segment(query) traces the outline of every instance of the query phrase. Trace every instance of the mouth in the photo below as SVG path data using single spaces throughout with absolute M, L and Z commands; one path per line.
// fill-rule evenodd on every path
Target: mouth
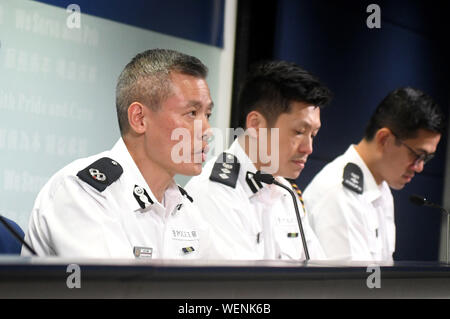
M 402 176 L 405 180 L 406 179 L 407 182 L 410 182 L 414 176 L 415 175 L 408 175 L 406 174 Z
M 307 160 L 292 160 L 292 161 L 298 168 L 303 169 L 305 165 L 306 161 Z
M 206 161 L 207 154 L 209 150 L 209 146 L 207 145 L 205 145 L 202 149 L 196 152 L 194 152 L 194 163 L 202 163 Z M 199 161 L 200 159 L 201 157 L 201 162 Z

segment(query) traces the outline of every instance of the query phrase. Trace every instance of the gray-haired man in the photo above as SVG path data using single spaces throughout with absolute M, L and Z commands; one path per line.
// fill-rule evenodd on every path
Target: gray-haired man
M 116 104 L 121 137 L 111 150 L 87 158 L 76 160 L 55 174 L 39 193 L 33 209 L 26 238 L 39 255 L 52 255 L 76 257 L 97 257 L 198 258 L 211 257 L 212 248 L 209 229 L 199 216 L 190 196 L 172 180 L 175 174 L 198 175 L 201 171 L 206 146 L 206 132 L 210 128 L 208 121 L 213 105 L 206 80 L 207 68 L 197 58 L 170 50 L 154 49 L 138 54 L 123 70 L 118 80 L 116 92 Z M 190 133 L 190 153 L 191 159 L 180 164 L 172 160 L 172 149 L 178 142 L 171 139 L 172 133 L 178 127 Z M 202 130 L 194 129 L 194 122 L 202 124 Z

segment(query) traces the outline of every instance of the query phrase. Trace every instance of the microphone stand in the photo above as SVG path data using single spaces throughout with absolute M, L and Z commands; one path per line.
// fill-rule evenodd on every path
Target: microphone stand
M 25 242 L 22 238 L 7 222 L 1 214 L 0 216 L 0 221 L 15 238 L 27 248 L 33 255 L 37 256 L 37 254 L 34 249 Z
M 428 200 L 424 197 L 419 195 L 413 195 L 411 196 L 410 197 L 410 201 L 414 204 L 420 206 L 427 206 L 433 208 L 439 209 L 442 213 L 446 215 L 447 226 L 446 229 L 446 262 L 448 265 L 449 261 L 449 244 L 450 222 L 450 213 L 444 208 L 443 207 Z
M 275 180 L 274 179 L 274 184 L 283 188 L 287 190 L 291 195 L 293 199 L 296 215 L 300 231 L 303 247 L 305 253 L 306 261 L 310 260 L 310 257 L 305 237 L 301 219 L 297 202 L 297 199 L 294 193 L 291 189 Z
M 448 211 L 444 208 L 438 205 L 427 201 L 426 203 L 425 201 L 425 206 L 429 206 L 430 207 L 439 209 L 444 215 L 446 215 L 446 239 L 446 262 L 448 265 L 449 261 L 449 243 L 450 223 L 450 215 Z
M 449 241 L 450 223 L 449 212 L 443 208 L 441 208 L 441 211 L 446 214 L 446 219 L 447 223 L 446 230 L 446 262 L 448 265 L 449 261 Z
M 261 171 L 257 171 L 254 175 L 254 179 L 260 182 L 262 182 L 268 184 L 274 184 L 285 189 L 286 190 L 290 193 L 293 200 L 297 219 L 301 237 L 302 241 L 303 247 L 305 254 L 306 261 L 310 260 L 310 257 L 304 233 L 304 229 L 303 228 L 296 197 L 294 192 L 288 187 L 280 183 L 270 174 L 261 173 Z

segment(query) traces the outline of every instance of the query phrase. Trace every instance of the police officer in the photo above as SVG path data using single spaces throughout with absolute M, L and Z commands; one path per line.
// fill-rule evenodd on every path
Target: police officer
M 303 193 L 311 224 L 323 247 L 327 256 L 332 259 L 340 259 L 370 261 L 391 261 L 395 248 L 395 230 L 393 198 L 389 187 L 400 191 L 417 173 L 422 171 L 424 166 L 433 156 L 444 129 L 444 121 L 442 112 L 429 96 L 419 90 L 407 87 L 397 89 L 386 96 L 372 116 L 365 132 L 365 136 L 358 145 L 350 145 L 346 152 L 324 167 L 314 178 Z
M 206 82 L 207 68 L 197 58 L 170 50 L 154 49 L 138 54 L 124 69 L 119 77 L 116 89 L 116 105 L 121 137 L 111 150 L 87 158 L 76 160 L 55 174 L 39 193 L 33 208 L 26 239 L 40 256 L 49 255 L 81 257 L 166 258 L 206 258 L 210 256 L 212 242 L 209 230 L 193 204 L 193 199 L 185 190 L 175 184 L 173 178 L 175 174 L 195 175 L 201 172 L 206 145 L 205 133 L 209 128 L 208 119 L 211 113 L 212 103 L 208 86 Z M 170 138 L 174 129 L 184 129 L 191 137 L 189 153 L 193 160 L 178 163 L 172 159 L 171 151 L 177 141 Z M 194 121 L 202 124 L 202 129 L 194 135 Z M 194 161 L 194 155 L 200 155 L 200 160 Z M 21 254 L 28 254 L 24 249 Z
M 292 259 L 301 260 L 305 258 L 292 198 L 286 190 L 275 185 L 262 184 L 253 177 L 258 170 L 273 174 L 278 181 L 289 188 L 294 187 L 286 178 L 294 179 L 298 177 L 312 151 L 312 141 L 320 127 L 320 109 L 330 101 L 330 92 L 313 76 L 293 63 L 274 61 L 260 63 L 250 72 L 240 94 L 239 106 L 245 116 L 246 133 L 238 137 L 227 151 L 206 163 L 201 175 L 193 177 L 185 187 L 194 196 L 203 216 L 209 223 L 220 239 L 225 258 L 230 259 Z M 311 259 L 321 259 L 325 257 L 317 239 L 307 222 L 300 199 L 296 197 L 299 206 L 309 252 Z

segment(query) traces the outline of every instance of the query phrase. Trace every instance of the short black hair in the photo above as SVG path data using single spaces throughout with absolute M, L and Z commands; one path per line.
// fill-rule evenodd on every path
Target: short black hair
M 420 90 L 408 87 L 399 88 L 389 93 L 378 106 L 371 118 L 365 130 L 365 139 L 371 141 L 378 130 L 384 127 L 388 128 L 400 139 L 405 139 L 414 138 L 417 134 L 419 129 L 423 129 L 442 134 L 445 132 L 445 117 L 439 106 L 434 102 L 432 98 Z
M 317 78 L 296 64 L 291 62 L 281 61 L 261 61 L 252 66 L 242 87 L 240 92 L 238 106 L 241 112 L 240 125 L 245 124 L 246 116 L 253 110 L 259 111 L 265 118 L 270 126 L 274 125 L 280 114 L 290 112 L 291 102 L 295 101 L 308 103 L 321 108 L 325 107 L 331 100 L 332 95 L 329 89 L 322 84 Z

